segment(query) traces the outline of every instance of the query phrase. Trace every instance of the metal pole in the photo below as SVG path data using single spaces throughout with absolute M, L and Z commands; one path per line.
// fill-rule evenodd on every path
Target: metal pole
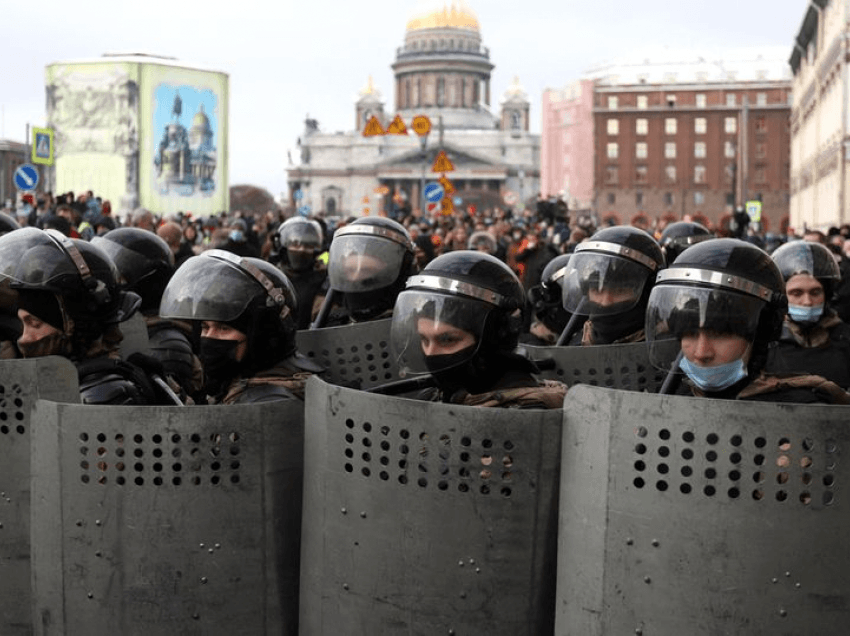
M 424 193 L 425 183 L 425 177 L 427 162 L 426 148 L 427 144 L 427 134 L 420 137 L 420 141 L 422 160 L 422 170 L 420 182 L 420 214 L 422 218 L 425 218 L 426 208 L 426 202 Z

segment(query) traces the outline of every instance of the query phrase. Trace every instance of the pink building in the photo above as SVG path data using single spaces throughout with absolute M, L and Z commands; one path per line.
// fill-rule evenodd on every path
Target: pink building
M 541 194 L 545 197 L 563 196 L 571 210 L 591 208 L 594 197 L 594 121 L 593 117 L 594 81 L 589 79 L 577 81 L 561 89 L 546 89 L 543 93 L 542 106 L 541 155 Z

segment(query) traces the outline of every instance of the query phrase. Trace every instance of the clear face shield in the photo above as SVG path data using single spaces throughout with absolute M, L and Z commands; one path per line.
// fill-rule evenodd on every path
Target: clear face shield
M 165 318 L 175 318 L 187 320 L 208 320 L 220 322 L 228 322 L 238 318 L 261 289 L 258 283 L 249 279 L 238 269 L 214 258 L 192 257 L 181 266 L 172 278 L 163 294 L 160 306 L 160 315 Z
M 561 282 L 563 291 L 563 305 L 565 310 L 571 313 L 592 316 L 604 316 L 624 313 L 635 307 L 640 300 L 647 280 L 655 273 L 643 265 L 633 260 L 612 254 L 592 252 L 576 252 L 571 259 Z
M 483 301 L 425 290 L 409 290 L 401 293 L 396 300 L 391 331 L 391 345 L 401 371 L 405 376 L 432 373 L 461 365 L 474 357 L 480 345 L 487 317 L 494 306 Z
M 328 275 L 331 287 L 339 292 L 352 293 L 374 291 L 388 286 L 395 282 L 401 272 L 404 257 L 407 251 L 400 243 L 377 236 L 366 234 L 352 234 L 335 237 L 329 250 Z

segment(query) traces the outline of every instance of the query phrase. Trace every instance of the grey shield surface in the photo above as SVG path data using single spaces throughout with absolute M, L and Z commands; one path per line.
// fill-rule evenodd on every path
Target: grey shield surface
M 76 369 L 67 359 L 55 357 L 26 360 L 0 360 L 0 635 L 32 634 L 30 538 L 30 471 L 31 409 L 40 396 L 59 401 L 80 402 Z
M 304 515 L 302 536 L 301 633 L 315 635 L 451 634 L 539 635 L 552 633 L 561 411 L 528 411 L 465 407 L 376 395 L 330 385 L 313 376 L 308 382 L 306 410 Z
M 330 383 L 355 388 L 366 389 L 399 379 L 397 365 L 390 351 L 390 329 L 393 319 L 384 319 L 369 322 L 314 330 L 302 330 L 297 333 L 296 339 L 298 351 L 327 369 L 322 378 Z
M 137 407 L 68 405 L 39 400 L 34 411 L 33 459 L 40 468 L 33 473 L 33 585 L 38 634 L 117 634 L 126 635 L 223 634 L 296 634 L 303 449 L 303 402 L 295 401 L 224 407 Z
M 150 355 L 150 349 L 147 327 L 144 318 L 141 313 L 137 312 L 129 319 L 120 324 L 120 329 L 124 337 L 119 347 L 119 351 L 122 359 L 126 360 L 134 353 L 138 352 Z
M 843 487 L 850 479 L 850 472 L 840 459 L 850 447 L 847 407 L 736 402 L 671 396 L 656 396 L 575 386 L 565 400 L 561 483 L 556 634 L 598 635 L 621 634 L 706 635 L 729 634 L 843 634 L 850 620 L 850 554 L 845 541 L 850 521 L 850 500 Z
M 648 345 L 644 342 L 628 344 L 592 346 L 556 347 L 547 347 L 528 345 L 521 345 L 521 350 L 531 359 L 541 364 L 542 373 L 539 377 L 561 381 L 570 386 L 580 384 L 635 391 L 658 392 L 664 380 L 666 374 L 650 365 Z

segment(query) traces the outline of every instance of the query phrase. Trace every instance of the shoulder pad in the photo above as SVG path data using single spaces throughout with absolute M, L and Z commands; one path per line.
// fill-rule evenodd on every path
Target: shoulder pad
M 83 404 L 117 405 L 132 405 L 147 404 L 140 387 L 130 380 L 115 373 L 96 373 L 80 378 L 80 396 Z

